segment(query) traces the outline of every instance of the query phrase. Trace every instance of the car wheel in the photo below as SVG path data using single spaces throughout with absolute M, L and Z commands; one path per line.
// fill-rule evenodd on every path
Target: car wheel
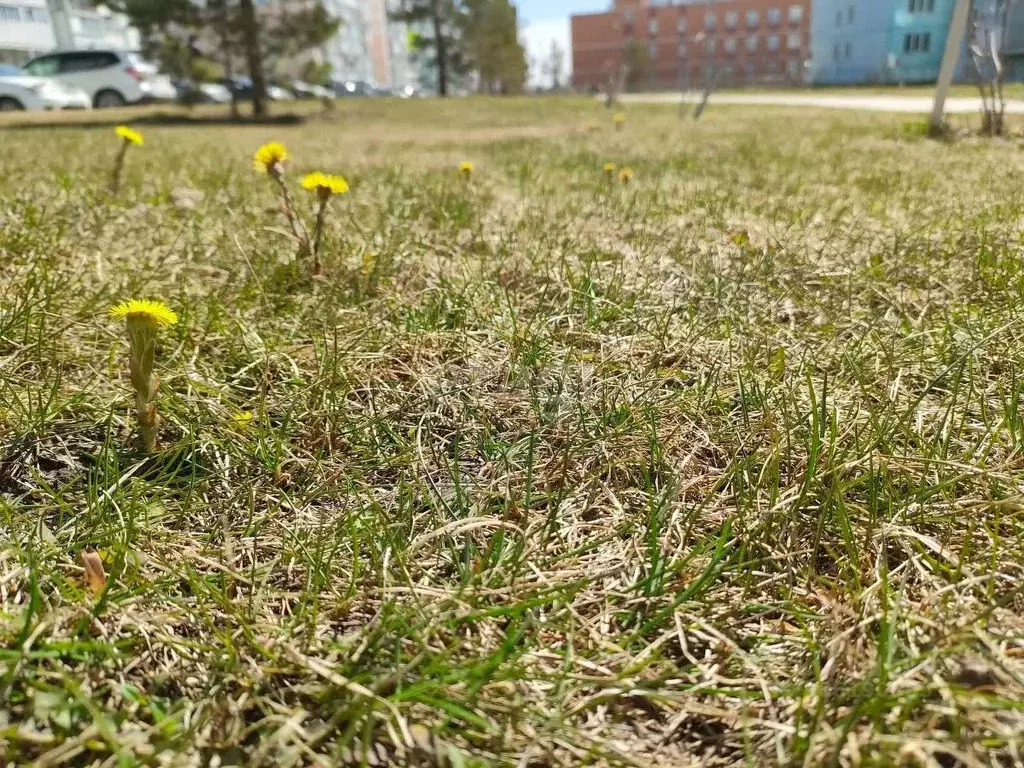
M 112 108 L 125 106 L 126 102 L 123 96 L 116 91 L 110 90 L 103 90 L 96 94 L 93 105 L 97 108 Z
M 22 111 L 25 107 L 17 100 L 11 97 L 0 97 L 0 112 Z

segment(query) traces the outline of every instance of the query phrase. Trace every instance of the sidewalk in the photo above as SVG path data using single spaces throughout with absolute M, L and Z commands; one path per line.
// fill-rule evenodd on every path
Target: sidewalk
M 931 96 L 841 95 L 816 95 L 812 93 L 770 94 L 752 92 L 748 93 L 712 93 L 709 105 L 752 105 L 806 107 L 928 114 L 932 108 Z M 619 98 L 624 103 L 679 103 L 682 96 L 678 93 L 640 93 L 636 94 L 622 94 Z M 981 99 L 973 97 L 950 97 L 946 103 L 946 113 L 979 113 L 981 109 Z M 1024 114 L 1024 101 L 1009 99 L 1006 103 L 1006 114 Z M 691 103 L 699 102 L 700 94 L 690 93 L 684 98 Z

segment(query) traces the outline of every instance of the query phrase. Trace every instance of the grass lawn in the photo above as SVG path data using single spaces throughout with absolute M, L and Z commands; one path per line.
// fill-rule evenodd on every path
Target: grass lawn
M 555 100 L 349 101 L 298 126 L 167 126 L 138 123 L 146 144 L 129 149 L 119 194 L 106 192 L 118 140 L 111 126 L 0 128 L 0 762 L 12 765 L 518 765 L 1013 765 L 1024 750 L 1024 408 L 1024 155 L 1013 141 L 927 142 L 890 115 L 711 107 L 700 124 L 679 121 L 674 106 L 631 106 L 622 131 L 592 98 Z M 288 145 L 291 193 L 308 222 L 315 202 L 296 182 L 312 169 L 345 174 L 352 190 L 331 200 L 324 237 L 325 276 L 313 277 L 297 250 L 273 180 L 252 170 L 252 152 L 269 139 Z M 124 326 L 107 309 L 126 298 L 163 299 L 181 319 L 158 333 L 159 451 L 140 451 Z M 86 579 L 81 553 L 95 549 L 107 578 Z M 605 161 L 636 171 L 630 185 L 604 179 Z M 476 164 L 468 184 L 458 174 L 461 160 Z

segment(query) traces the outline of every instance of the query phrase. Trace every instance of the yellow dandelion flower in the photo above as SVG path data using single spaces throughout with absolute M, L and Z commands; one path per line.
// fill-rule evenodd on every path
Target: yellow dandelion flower
M 604 164 L 604 173 L 610 176 L 614 173 L 616 169 L 616 164 L 609 162 Z
M 625 113 L 619 112 L 614 114 L 613 118 L 613 122 L 617 124 L 621 124 L 625 122 L 626 118 Z
M 282 164 L 290 158 L 284 145 L 278 142 L 270 142 L 261 145 L 254 155 L 254 169 L 261 172 L 270 172 L 276 167 Z
M 144 142 L 142 134 L 124 125 L 120 125 L 115 128 L 115 133 L 127 143 L 138 145 L 143 145 Z
M 349 186 L 345 178 L 341 176 L 321 173 L 322 172 L 314 172 L 304 176 L 301 182 L 302 187 L 305 189 L 318 192 L 320 195 L 341 194 L 348 192 Z
M 471 175 L 474 170 L 474 164 L 468 161 L 464 161 L 459 165 L 459 169 L 462 174 L 467 176 Z
M 177 314 L 161 301 L 139 300 L 132 299 L 112 307 L 109 312 L 113 318 L 139 320 L 157 326 L 170 326 L 176 324 L 178 320 Z
M 632 169 L 627 167 L 623 167 L 619 172 L 618 177 L 623 184 L 627 184 L 631 182 L 633 177 L 634 173 Z

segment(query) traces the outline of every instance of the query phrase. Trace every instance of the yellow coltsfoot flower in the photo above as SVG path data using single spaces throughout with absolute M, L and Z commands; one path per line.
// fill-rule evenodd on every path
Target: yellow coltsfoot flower
M 618 177 L 622 184 L 627 185 L 632 181 L 634 174 L 633 170 L 627 167 L 623 167 L 619 172 Z
M 469 179 L 467 178 L 471 177 L 475 167 L 473 163 L 468 161 L 463 161 L 459 166 L 459 170 L 463 177 Z
M 316 191 L 320 198 L 329 197 L 334 194 L 343 194 L 349 192 L 349 185 L 344 177 L 337 175 L 325 174 L 321 172 L 313 172 L 304 176 L 301 182 L 302 187 L 307 190 Z
M 125 125 L 118 125 L 115 129 L 116 134 L 124 140 L 125 142 L 140 146 L 144 144 L 144 140 L 142 134 Z
M 308 253 L 310 246 L 308 231 L 296 212 L 284 175 L 284 163 L 290 158 L 285 146 L 278 142 L 268 142 L 259 147 L 253 157 L 253 165 L 255 170 L 268 174 L 277 182 L 282 199 L 283 209 L 290 227 L 299 247 L 298 254 Z
M 159 301 L 133 299 L 114 306 L 110 309 L 109 313 L 112 317 L 140 322 L 150 323 L 157 327 L 175 325 L 178 321 L 178 315 L 165 304 Z
M 609 162 L 604 164 L 603 169 L 605 174 L 608 179 L 611 179 L 615 173 L 616 169 L 616 164 Z
M 625 113 L 619 112 L 614 114 L 613 118 L 613 122 L 617 130 L 621 130 L 626 120 L 626 116 Z
M 276 174 L 283 172 L 283 163 L 289 159 L 289 155 L 285 146 L 278 142 L 268 142 L 259 147 L 254 155 L 253 160 L 254 169 L 261 172 Z
M 142 135 L 138 132 L 125 125 L 120 125 L 115 128 L 116 135 L 120 137 L 122 141 L 119 151 L 116 157 L 110 181 L 110 191 L 113 195 L 118 191 L 126 154 L 129 146 L 134 145 L 140 145 L 144 144 Z
M 313 172 L 303 177 L 301 184 L 304 189 L 315 191 L 320 202 L 316 219 L 313 241 L 313 274 L 320 274 L 321 270 L 320 253 L 321 238 L 326 214 L 327 202 L 333 194 L 344 194 L 348 192 L 349 186 L 347 182 L 342 176 L 326 174 L 320 172 Z
M 155 347 L 159 328 L 177 324 L 178 315 L 163 302 L 147 300 L 128 300 L 112 307 L 109 312 L 112 317 L 125 320 L 130 347 L 129 367 L 131 384 L 135 392 L 135 402 L 142 446 L 145 451 L 152 453 L 155 449 L 159 420 L 155 400 L 160 381 L 154 372 Z
M 252 412 L 248 411 L 242 411 L 232 415 L 232 421 L 236 429 L 243 431 L 248 429 L 251 425 L 254 419 Z

